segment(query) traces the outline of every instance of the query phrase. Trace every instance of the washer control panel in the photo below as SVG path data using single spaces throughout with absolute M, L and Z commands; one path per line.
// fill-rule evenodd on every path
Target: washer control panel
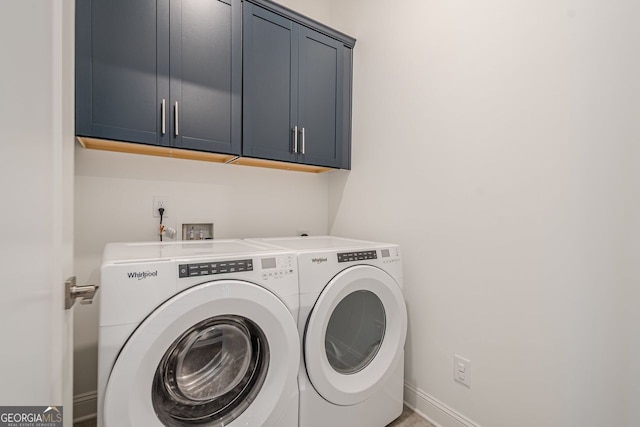
M 385 249 L 381 249 L 381 254 L 383 264 L 400 263 L 400 251 L 398 247 L 390 247 L 392 248 Z
M 340 253 L 337 254 L 338 260 L 339 263 L 348 262 L 376 259 L 377 259 L 377 250 L 371 250 L 367 251 L 363 251 Z
M 179 278 L 199 276 L 204 276 L 229 273 L 253 271 L 253 259 L 243 259 L 241 260 L 234 260 L 214 262 L 199 263 L 181 264 L 179 266 Z
M 266 280 L 283 278 L 295 273 L 295 262 L 294 257 L 290 255 L 285 256 L 266 257 L 260 259 L 260 266 L 262 270 L 262 278 Z

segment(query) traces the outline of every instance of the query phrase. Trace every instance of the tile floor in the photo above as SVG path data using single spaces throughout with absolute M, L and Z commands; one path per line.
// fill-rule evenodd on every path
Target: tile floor
M 416 414 L 411 410 L 405 406 L 402 416 L 387 427 L 434 427 L 433 424 L 426 421 Z M 96 427 L 97 424 L 95 419 L 91 419 L 83 422 L 74 424 L 74 427 Z
M 386 427 L 435 427 L 433 424 L 425 420 L 410 409 L 405 406 L 403 412 L 399 418 L 388 426 Z

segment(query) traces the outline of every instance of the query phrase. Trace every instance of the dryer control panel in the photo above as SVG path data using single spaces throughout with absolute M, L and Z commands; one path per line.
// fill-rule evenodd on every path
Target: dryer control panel
M 339 264 L 340 263 L 345 262 L 349 262 L 365 260 L 377 259 L 377 254 L 376 250 L 370 250 L 366 251 L 362 251 L 341 253 L 337 254 Z
M 182 264 L 179 265 L 179 278 L 220 274 L 240 272 L 249 271 L 253 271 L 253 259 L 243 259 L 241 260 L 234 260 L 214 262 Z
M 373 260 L 380 260 L 383 264 L 394 263 L 400 263 L 400 252 L 398 247 L 390 247 L 376 250 L 368 250 L 349 252 L 345 252 L 337 253 L 337 257 L 338 263 Z

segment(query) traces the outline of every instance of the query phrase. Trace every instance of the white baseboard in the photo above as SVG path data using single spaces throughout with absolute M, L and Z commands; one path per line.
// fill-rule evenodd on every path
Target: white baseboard
M 405 382 L 404 387 L 404 398 L 405 404 L 421 416 L 433 424 L 437 427 L 482 427 L 479 425 L 422 390 L 410 385 Z
M 74 396 L 73 409 L 74 423 L 81 422 L 90 419 L 96 418 L 97 414 L 97 392 L 95 391 L 79 394 Z

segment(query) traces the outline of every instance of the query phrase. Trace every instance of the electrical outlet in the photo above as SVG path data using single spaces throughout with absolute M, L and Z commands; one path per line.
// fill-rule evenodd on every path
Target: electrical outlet
M 169 197 L 165 196 L 153 196 L 153 205 L 152 216 L 158 218 L 160 217 L 159 208 L 164 208 L 165 210 L 163 214 L 163 218 L 168 218 L 170 213 L 173 214 L 169 206 Z
M 456 354 L 454 357 L 454 380 L 470 388 L 471 388 L 471 361 L 460 356 Z

